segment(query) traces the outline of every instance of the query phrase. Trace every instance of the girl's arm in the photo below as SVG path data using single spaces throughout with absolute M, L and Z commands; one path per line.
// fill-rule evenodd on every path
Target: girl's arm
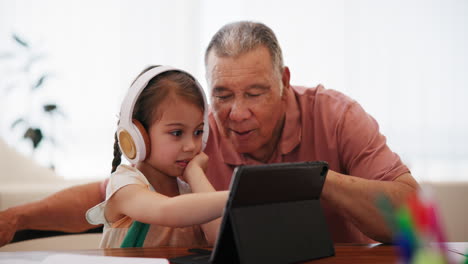
M 132 184 L 121 188 L 109 199 L 106 209 L 106 217 L 108 221 L 113 222 L 121 218 L 122 215 L 126 215 L 137 221 L 171 227 L 184 227 L 192 225 L 205 223 L 214 219 L 220 217 L 228 196 L 228 191 L 220 192 L 198 193 L 188 194 L 170 197 L 150 191 L 143 185 Z
M 186 169 L 184 173 L 184 178 L 186 179 L 194 193 L 206 193 L 215 192 L 214 188 L 208 180 L 204 172 L 206 170 L 208 159 L 208 157 L 205 153 L 201 152 L 191 160 Z M 218 218 L 210 222 L 202 224 L 202 228 L 204 232 L 205 236 L 207 240 L 210 245 L 214 245 L 220 228 L 221 218 Z M 223 209 L 227 200 L 227 194 L 222 205 L 221 211 Z

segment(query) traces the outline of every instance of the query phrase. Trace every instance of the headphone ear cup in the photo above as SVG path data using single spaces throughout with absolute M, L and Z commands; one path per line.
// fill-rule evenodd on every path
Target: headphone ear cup
M 120 151 L 130 160 L 132 160 L 136 158 L 136 148 L 135 143 L 131 135 L 126 129 L 123 129 L 118 132 L 118 139 Z
M 141 152 L 145 153 L 145 156 L 140 161 L 144 160 L 145 158 L 149 157 L 150 151 L 150 140 L 147 132 L 143 125 L 138 120 L 134 119 L 132 119 L 132 122 L 136 129 L 140 134 L 143 139 L 143 142 L 136 142 L 135 141 L 137 150 L 141 151 Z

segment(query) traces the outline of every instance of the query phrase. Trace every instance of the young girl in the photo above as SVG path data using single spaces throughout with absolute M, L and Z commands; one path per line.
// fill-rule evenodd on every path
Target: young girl
M 135 79 L 122 104 L 114 149 L 114 156 L 112 172 L 106 191 L 106 201 L 88 210 L 86 217 L 91 224 L 104 224 L 104 229 L 101 248 L 139 246 L 147 247 L 168 246 L 206 246 L 213 245 L 217 235 L 220 217 L 228 196 L 228 192 L 216 192 L 205 176 L 204 171 L 207 165 L 208 158 L 202 151 L 208 135 L 207 104 L 203 90 L 195 79 L 186 72 L 166 66 L 149 67 Z M 121 152 L 135 166 L 120 165 Z

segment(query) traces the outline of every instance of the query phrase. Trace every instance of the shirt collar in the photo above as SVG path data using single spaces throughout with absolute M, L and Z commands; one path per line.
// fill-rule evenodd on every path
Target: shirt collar
M 290 88 L 286 90 L 287 94 L 286 117 L 282 135 L 280 141 L 280 150 L 283 155 L 290 153 L 301 142 L 302 130 L 301 118 L 301 114 L 297 100 L 296 93 L 295 94 L 294 89 L 291 85 Z

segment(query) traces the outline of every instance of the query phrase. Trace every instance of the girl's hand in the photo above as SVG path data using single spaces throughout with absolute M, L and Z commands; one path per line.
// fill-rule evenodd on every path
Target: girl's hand
M 208 163 L 208 156 L 203 152 L 201 152 L 195 156 L 188 164 L 183 174 L 183 179 L 185 179 L 190 185 L 190 181 L 194 180 L 197 176 L 204 176 L 204 172 L 206 171 Z
M 209 157 L 203 152 L 201 152 L 195 156 L 188 164 L 187 166 L 188 170 L 190 167 L 196 166 L 200 167 L 203 171 L 206 171 Z

